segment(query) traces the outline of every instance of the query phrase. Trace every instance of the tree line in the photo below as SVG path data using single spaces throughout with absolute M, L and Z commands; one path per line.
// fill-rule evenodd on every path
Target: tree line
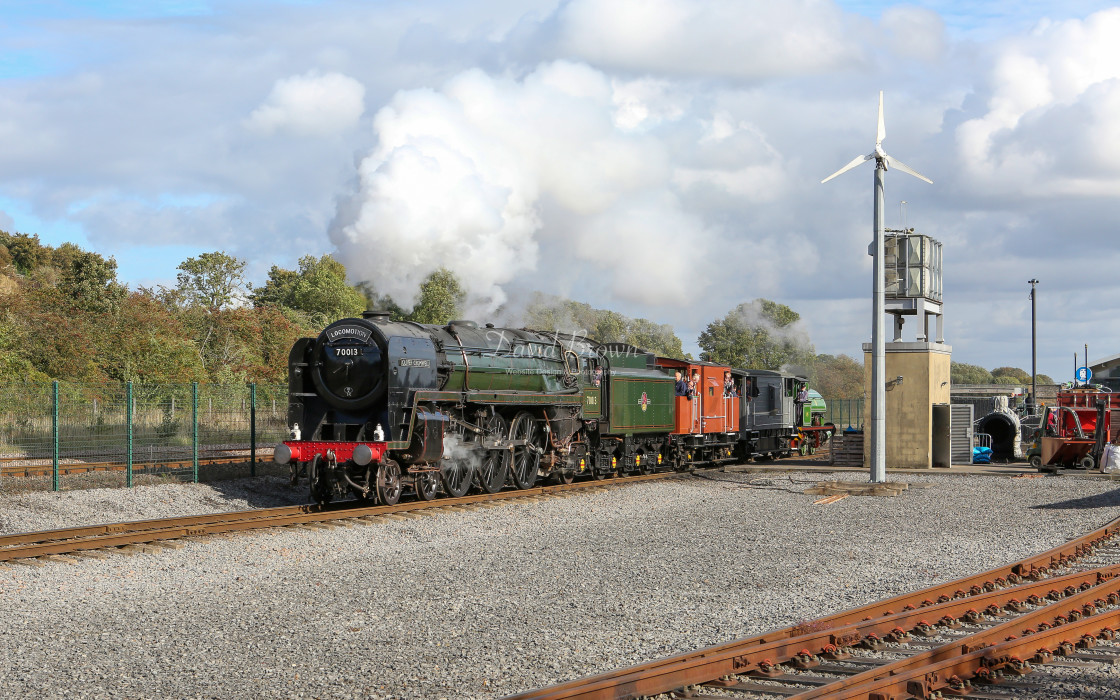
M 117 279 L 116 261 L 67 243 L 54 247 L 42 244 L 37 235 L 0 233 L 0 383 L 60 380 L 82 383 L 124 382 L 163 383 L 191 382 L 232 383 L 286 381 L 288 351 L 298 338 L 317 334 L 325 325 L 372 308 L 390 313 L 391 319 L 440 324 L 462 316 L 467 294 L 456 276 L 444 268 L 431 273 L 421 285 L 416 303 L 407 310 L 369 284 L 349 284 L 344 265 L 329 255 L 303 257 L 294 271 L 273 265 L 264 284 L 255 288 L 245 279 L 246 262 L 216 250 L 181 262 L 174 286 L 128 288 Z M 739 305 L 708 325 L 698 339 L 701 359 L 745 368 L 788 369 L 810 376 L 811 384 L 827 397 L 852 398 L 863 394 L 863 363 L 846 355 L 816 354 L 807 334 L 800 330 L 800 315 L 788 306 L 763 298 Z M 521 312 L 499 309 L 496 318 L 524 328 L 581 332 L 600 342 L 624 342 L 664 356 L 687 358 L 682 341 L 671 326 L 549 295 L 535 294 Z
M 996 384 L 1026 386 L 1031 385 L 1031 374 L 1023 369 L 1005 366 L 989 370 L 977 365 L 953 362 L 951 366 L 951 380 L 953 384 L 966 384 L 989 385 Z M 1044 374 L 1036 374 L 1036 384 L 1056 384 L 1052 378 Z
M 130 381 L 148 383 L 274 383 L 286 381 L 288 352 L 298 338 L 318 334 L 322 327 L 337 319 L 358 315 L 378 299 L 366 289 L 347 283 L 345 267 L 329 255 L 301 258 L 295 271 L 273 266 L 264 285 L 254 289 L 245 278 L 246 262 L 219 251 L 188 258 L 178 266 L 175 285 L 130 289 L 118 281 L 116 261 L 67 243 L 54 247 L 40 243 L 38 236 L 0 231 L 0 383 L 62 381 L 93 384 Z M 439 300 L 426 296 L 411 311 L 396 310 L 399 318 L 426 320 L 442 314 Z M 424 285 L 446 292 L 445 277 L 434 273 Z

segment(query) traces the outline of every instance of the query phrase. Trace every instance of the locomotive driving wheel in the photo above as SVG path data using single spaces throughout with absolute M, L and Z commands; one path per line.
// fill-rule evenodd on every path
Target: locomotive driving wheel
M 444 489 L 449 497 L 463 497 L 470 488 L 474 471 L 473 464 L 467 459 L 458 458 L 443 461 L 441 468 L 441 478 Z
M 535 485 L 537 480 L 540 457 L 543 452 L 543 443 L 547 437 L 540 429 L 533 417 L 527 412 L 520 412 L 515 417 L 510 429 L 510 439 L 516 443 L 512 449 L 511 471 L 510 476 L 518 489 L 528 489 Z
M 433 500 L 437 495 L 440 481 L 438 472 L 424 472 L 417 474 L 414 478 L 414 485 L 416 493 L 419 499 L 425 501 Z
M 506 449 L 491 449 L 485 451 L 484 455 L 474 476 L 474 482 L 480 490 L 492 494 L 500 491 L 507 479 L 510 459 L 510 452 Z M 493 413 L 482 426 L 484 430 L 483 439 L 504 439 L 507 434 L 507 424 L 504 418 L 498 413 Z
M 378 498 L 384 505 L 394 505 L 399 502 L 402 490 L 400 465 L 393 460 L 387 458 L 382 461 L 377 470 L 376 487 Z

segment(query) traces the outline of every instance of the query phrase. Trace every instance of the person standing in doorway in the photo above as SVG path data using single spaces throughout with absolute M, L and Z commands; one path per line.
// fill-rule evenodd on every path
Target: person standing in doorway
M 675 396 L 680 397 L 689 397 L 688 388 L 688 382 L 684 380 L 681 371 L 677 370 L 675 373 Z

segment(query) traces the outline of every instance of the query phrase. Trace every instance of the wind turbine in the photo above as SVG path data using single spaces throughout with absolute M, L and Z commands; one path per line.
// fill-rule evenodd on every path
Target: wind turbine
M 886 478 L 885 465 L 885 371 L 884 318 L 885 309 L 884 270 L 884 175 L 890 166 L 931 184 L 931 180 L 885 153 L 882 148 L 882 142 L 885 137 L 885 126 L 883 112 L 883 94 L 880 90 L 876 139 L 874 151 L 867 155 L 857 157 L 835 173 L 822 180 L 822 184 L 869 160 L 875 160 L 873 225 L 874 235 L 874 258 L 872 354 L 872 382 L 870 464 L 871 482 L 884 482 Z

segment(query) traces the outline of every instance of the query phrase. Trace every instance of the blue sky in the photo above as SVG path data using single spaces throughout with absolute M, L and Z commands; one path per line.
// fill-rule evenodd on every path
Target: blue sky
M 37 234 L 51 245 L 69 241 L 117 259 L 121 278 L 132 286 L 173 282 L 177 263 L 201 252 L 221 249 L 244 258 L 258 284 L 273 264 L 293 268 L 301 255 L 336 253 L 357 279 L 407 300 L 424 274 L 444 264 L 468 281 L 474 316 L 513 321 L 533 290 L 553 293 L 673 325 L 689 348 L 705 325 L 741 302 L 764 296 L 798 309 L 817 351 L 857 355 L 869 332 L 870 167 L 820 186 L 819 180 L 872 146 L 878 90 L 886 94 L 887 151 L 935 180 L 932 187 L 894 171 L 887 178 L 887 225 L 899 226 L 899 201 L 907 200 L 907 222 L 945 242 L 947 335 L 956 360 L 987 366 L 1029 366 L 1028 278 L 1039 277 L 1040 370 L 1059 378 L 1068 375 L 1069 354 L 1089 341 L 1092 358 L 1120 351 L 1111 299 L 1120 298 L 1111 274 L 1120 258 L 1112 233 L 1120 205 L 1120 51 L 1120 7 L 1102 2 L 721 2 L 717 0 L 483 0 L 474 2 L 0 2 L 0 229 Z
M 950 34 L 961 39 L 985 40 L 998 39 L 1013 33 L 1027 32 L 1043 18 L 1056 21 L 1082 18 L 1100 10 L 1114 7 L 1115 3 L 1102 2 L 1097 0 L 1070 0 L 1066 2 L 1055 2 L 1048 0 L 1025 0 L 1017 1 L 1001 0 L 990 2 L 971 2 L 931 0 L 919 1 L 906 4 L 934 11 L 941 18 Z M 875 1 L 845 0 L 837 4 L 847 10 L 878 20 L 885 9 L 897 7 L 902 3 Z

